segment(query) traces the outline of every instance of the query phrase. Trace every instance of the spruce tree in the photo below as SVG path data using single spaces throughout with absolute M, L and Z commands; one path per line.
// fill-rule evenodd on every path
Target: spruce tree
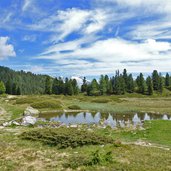
M 3 82 L 1 80 L 0 83 L 0 94 L 4 94 L 6 92 L 6 88 Z
M 149 77 L 151 76 L 147 77 L 146 81 L 147 87 L 147 91 L 148 95 L 153 95 L 153 85 L 151 77 Z
M 153 86 L 154 91 L 155 90 L 159 90 L 159 75 L 157 70 L 154 70 L 152 74 Z
M 112 80 L 109 80 L 107 84 L 107 94 L 111 95 L 113 93 L 113 89 Z
M 159 85 L 158 90 L 162 95 L 164 87 L 163 86 L 163 79 L 161 75 L 159 77 Z
M 20 87 L 18 87 L 16 93 L 16 95 L 21 95 L 21 92 Z
M 12 85 L 10 80 L 9 79 L 6 83 L 6 93 L 8 94 L 12 94 Z
M 88 88 L 86 77 L 83 78 L 83 83 L 81 87 L 81 91 L 82 93 L 87 92 L 87 86 Z
M 125 84 L 125 90 L 128 91 L 128 79 L 127 70 L 125 68 L 123 72 L 123 77 Z
M 49 96 L 52 92 L 51 78 L 48 76 L 47 75 L 45 82 L 45 94 L 49 94 Z
M 92 96 L 96 96 L 100 95 L 100 94 L 99 86 L 96 79 L 93 79 L 88 89 L 88 94 Z
M 99 84 L 100 88 L 100 93 L 101 95 L 105 95 L 107 92 L 107 85 L 105 77 L 102 75 L 101 74 L 100 81 L 100 86 Z
M 16 83 L 13 83 L 12 86 L 12 93 L 13 95 L 17 95 L 17 87 Z
M 165 86 L 168 87 L 170 86 L 170 77 L 168 73 L 166 73 L 165 82 Z
M 69 80 L 66 85 L 66 94 L 71 96 L 74 95 L 74 91 L 72 83 L 72 80 Z
M 116 71 L 116 74 L 114 78 L 114 83 L 113 87 L 114 93 L 118 95 L 125 94 L 125 82 L 123 76 L 124 75 L 119 74 L 119 71 Z
M 74 95 L 78 95 L 79 93 L 79 88 L 77 82 L 77 81 L 78 80 L 74 79 L 72 80 L 71 80 L 73 88 L 73 93 Z
M 56 77 L 53 81 L 52 88 L 52 94 L 60 95 L 58 94 L 60 94 L 59 89 L 59 81 Z
M 127 78 L 127 92 L 129 93 L 133 93 L 134 91 L 134 81 L 132 75 L 133 74 L 129 74 L 129 76 Z
M 142 94 L 146 93 L 145 92 L 145 82 L 144 77 L 142 73 L 140 73 L 140 74 L 137 78 L 136 80 L 138 88 L 138 92 Z

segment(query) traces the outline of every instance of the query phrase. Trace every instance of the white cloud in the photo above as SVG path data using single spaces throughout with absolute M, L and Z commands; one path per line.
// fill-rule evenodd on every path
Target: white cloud
M 136 42 L 128 41 L 121 39 L 110 38 L 105 40 L 98 40 L 93 43 L 87 47 L 82 47 L 81 44 L 77 46 L 78 39 L 75 43 L 73 40 L 72 44 L 75 45 L 70 48 L 68 43 L 64 43 L 55 45 L 55 47 L 51 49 L 47 49 L 44 53 L 37 58 L 41 59 L 45 59 L 54 60 L 58 65 L 62 65 L 61 68 L 66 71 L 71 72 L 75 74 L 80 74 L 86 73 L 90 75 L 97 73 L 110 73 L 114 70 L 119 69 L 128 68 L 135 71 L 142 69 L 143 72 L 145 68 L 148 70 L 162 67 L 160 68 L 163 70 L 170 70 L 169 66 L 165 66 L 165 69 L 160 62 L 161 60 L 171 62 L 170 56 L 171 54 L 171 43 L 159 41 L 153 39 L 149 39 L 143 42 Z M 60 53 L 62 46 L 65 50 L 69 51 L 65 53 Z
M 165 17 L 166 18 L 158 20 L 145 22 L 139 24 L 139 25 L 134 26 L 130 26 L 130 32 L 127 33 L 128 37 L 135 39 L 147 39 L 151 38 L 152 39 L 171 39 L 171 32 L 170 27 L 171 29 L 171 24 L 170 19 Z
M 13 45 L 9 44 L 8 43 L 9 37 L 0 37 L 0 59 L 2 60 L 8 57 L 12 57 L 16 56 L 16 55 Z
M 41 31 L 50 32 L 54 33 L 51 39 L 52 42 L 57 42 L 64 39 L 69 35 L 72 33 L 76 33 L 82 35 L 87 35 L 92 33 L 92 34 L 100 31 L 104 29 L 104 27 L 108 24 L 109 20 L 113 20 L 112 16 L 107 13 L 107 12 L 100 9 L 90 10 L 84 10 L 76 8 L 69 8 L 69 9 L 61 11 L 57 11 L 57 14 L 54 14 L 38 21 L 34 24 L 29 25 L 28 28 L 32 30 L 36 30 Z
M 139 10 L 136 8 L 140 8 L 145 10 L 145 12 L 156 12 L 167 13 L 171 14 L 171 1 L 169 0 L 95 0 L 98 1 L 106 3 L 109 2 L 119 5 L 119 7 L 126 7 L 133 8 L 137 10 Z M 142 10 L 141 13 L 143 12 Z
M 31 7 L 32 1 L 33 0 L 24 0 L 23 6 L 22 7 L 22 11 L 26 11 L 27 10 Z

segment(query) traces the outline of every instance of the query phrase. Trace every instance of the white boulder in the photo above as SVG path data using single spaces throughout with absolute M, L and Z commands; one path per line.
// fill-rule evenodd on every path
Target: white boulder
M 22 120 L 22 124 L 23 126 L 34 125 L 36 123 L 37 119 L 35 117 L 29 116 L 25 116 Z
M 6 122 L 2 124 L 4 127 L 11 126 L 12 124 L 11 120 L 10 122 Z
M 24 116 L 29 116 L 32 115 L 30 116 L 34 115 L 38 115 L 40 113 L 39 110 L 35 109 L 30 106 L 26 108 L 24 112 Z

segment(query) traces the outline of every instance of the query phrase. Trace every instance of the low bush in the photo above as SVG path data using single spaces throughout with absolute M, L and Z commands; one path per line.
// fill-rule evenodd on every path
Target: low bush
M 50 129 L 52 128 L 48 129 L 39 129 L 26 132 L 22 133 L 21 136 L 22 139 L 30 140 L 35 141 L 39 141 L 45 144 L 52 146 L 56 146 L 59 148 L 64 148 L 71 147 L 73 148 L 82 146 L 87 145 L 98 145 L 109 144 L 113 143 L 113 139 L 101 136 L 98 135 L 92 132 L 85 131 L 81 130 L 77 130 L 76 128 L 69 128 L 71 129 L 66 128 Z
M 76 105 L 72 105 L 72 106 L 67 107 L 72 110 L 80 110 L 81 109 L 80 106 Z
M 34 108 L 41 109 L 45 108 L 58 109 L 62 109 L 62 106 L 60 101 L 52 100 L 46 100 L 42 101 L 39 101 L 31 104 L 32 107 Z
M 40 98 L 34 97 L 28 97 L 30 96 L 16 99 L 16 104 L 30 104 L 36 102 L 40 100 Z
M 79 155 L 75 156 L 71 156 L 68 161 L 64 164 L 64 167 L 67 168 L 77 169 L 78 167 L 85 166 L 86 166 L 103 165 L 108 163 L 112 163 L 113 162 L 112 153 L 111 151 L 107 152 L 108 153 L 101 152 L 98 150 L 97 150 L 90 155 L 91 156 Z

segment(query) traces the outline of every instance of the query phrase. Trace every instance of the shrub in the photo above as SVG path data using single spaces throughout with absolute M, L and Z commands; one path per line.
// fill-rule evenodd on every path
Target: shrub
M 64 164 L 64 167 L 69 168 L 75 169 L 82 166 L 87 166 L 102 165 L 107 163 L 111 163 L 113 162 L 112 153 L 111 151 L 110 151 L 106 153 L 103 152 L 103 153 L 98 150 L 97 150 L 90 155 L 91 156 L 79 155 L 75 156 L 71 156 L 68 161 Z
M 70 106 L 67 108 L 74 110 L 80 110 L 81 109 L 80 106 L 74 105 Z
M 56 146 L 59 148 L 64 148 L 71 147 L 73 148 L 86 145 L 101 145 L 111 143 L 113 143 L 113 139 L 97 135 L 95 133 L 81 130 L 78 130 L 74 128 L 69 128 L 71 129 L 66 128 L 62 128 L 54 129 L 50 128 L 48 129 L 39 129 L 26 132 L 25 132 L 21 134 L 21 138 L 24 139 L 35 141 L 39 141 L 45 144 L 52 146 Z
M 111 101 L 110 99 L 95 99 L 91 101 L 94 103 L 107 103 Z
M 51 100 L 43 100 L 45 101 L 41 101 L 33 103 L 30 105 L 34 108 L 41 109 L 45 108 L 60 109 L 62 108 L 61 102 L 60 101 L 56 101 L 55 99 L 55 101 Z
M 34 97 L 25 97 L 17 99 L 16 100 L 16 104 L 30 104 L 36 102 L 40 100 L 40 98 Z

